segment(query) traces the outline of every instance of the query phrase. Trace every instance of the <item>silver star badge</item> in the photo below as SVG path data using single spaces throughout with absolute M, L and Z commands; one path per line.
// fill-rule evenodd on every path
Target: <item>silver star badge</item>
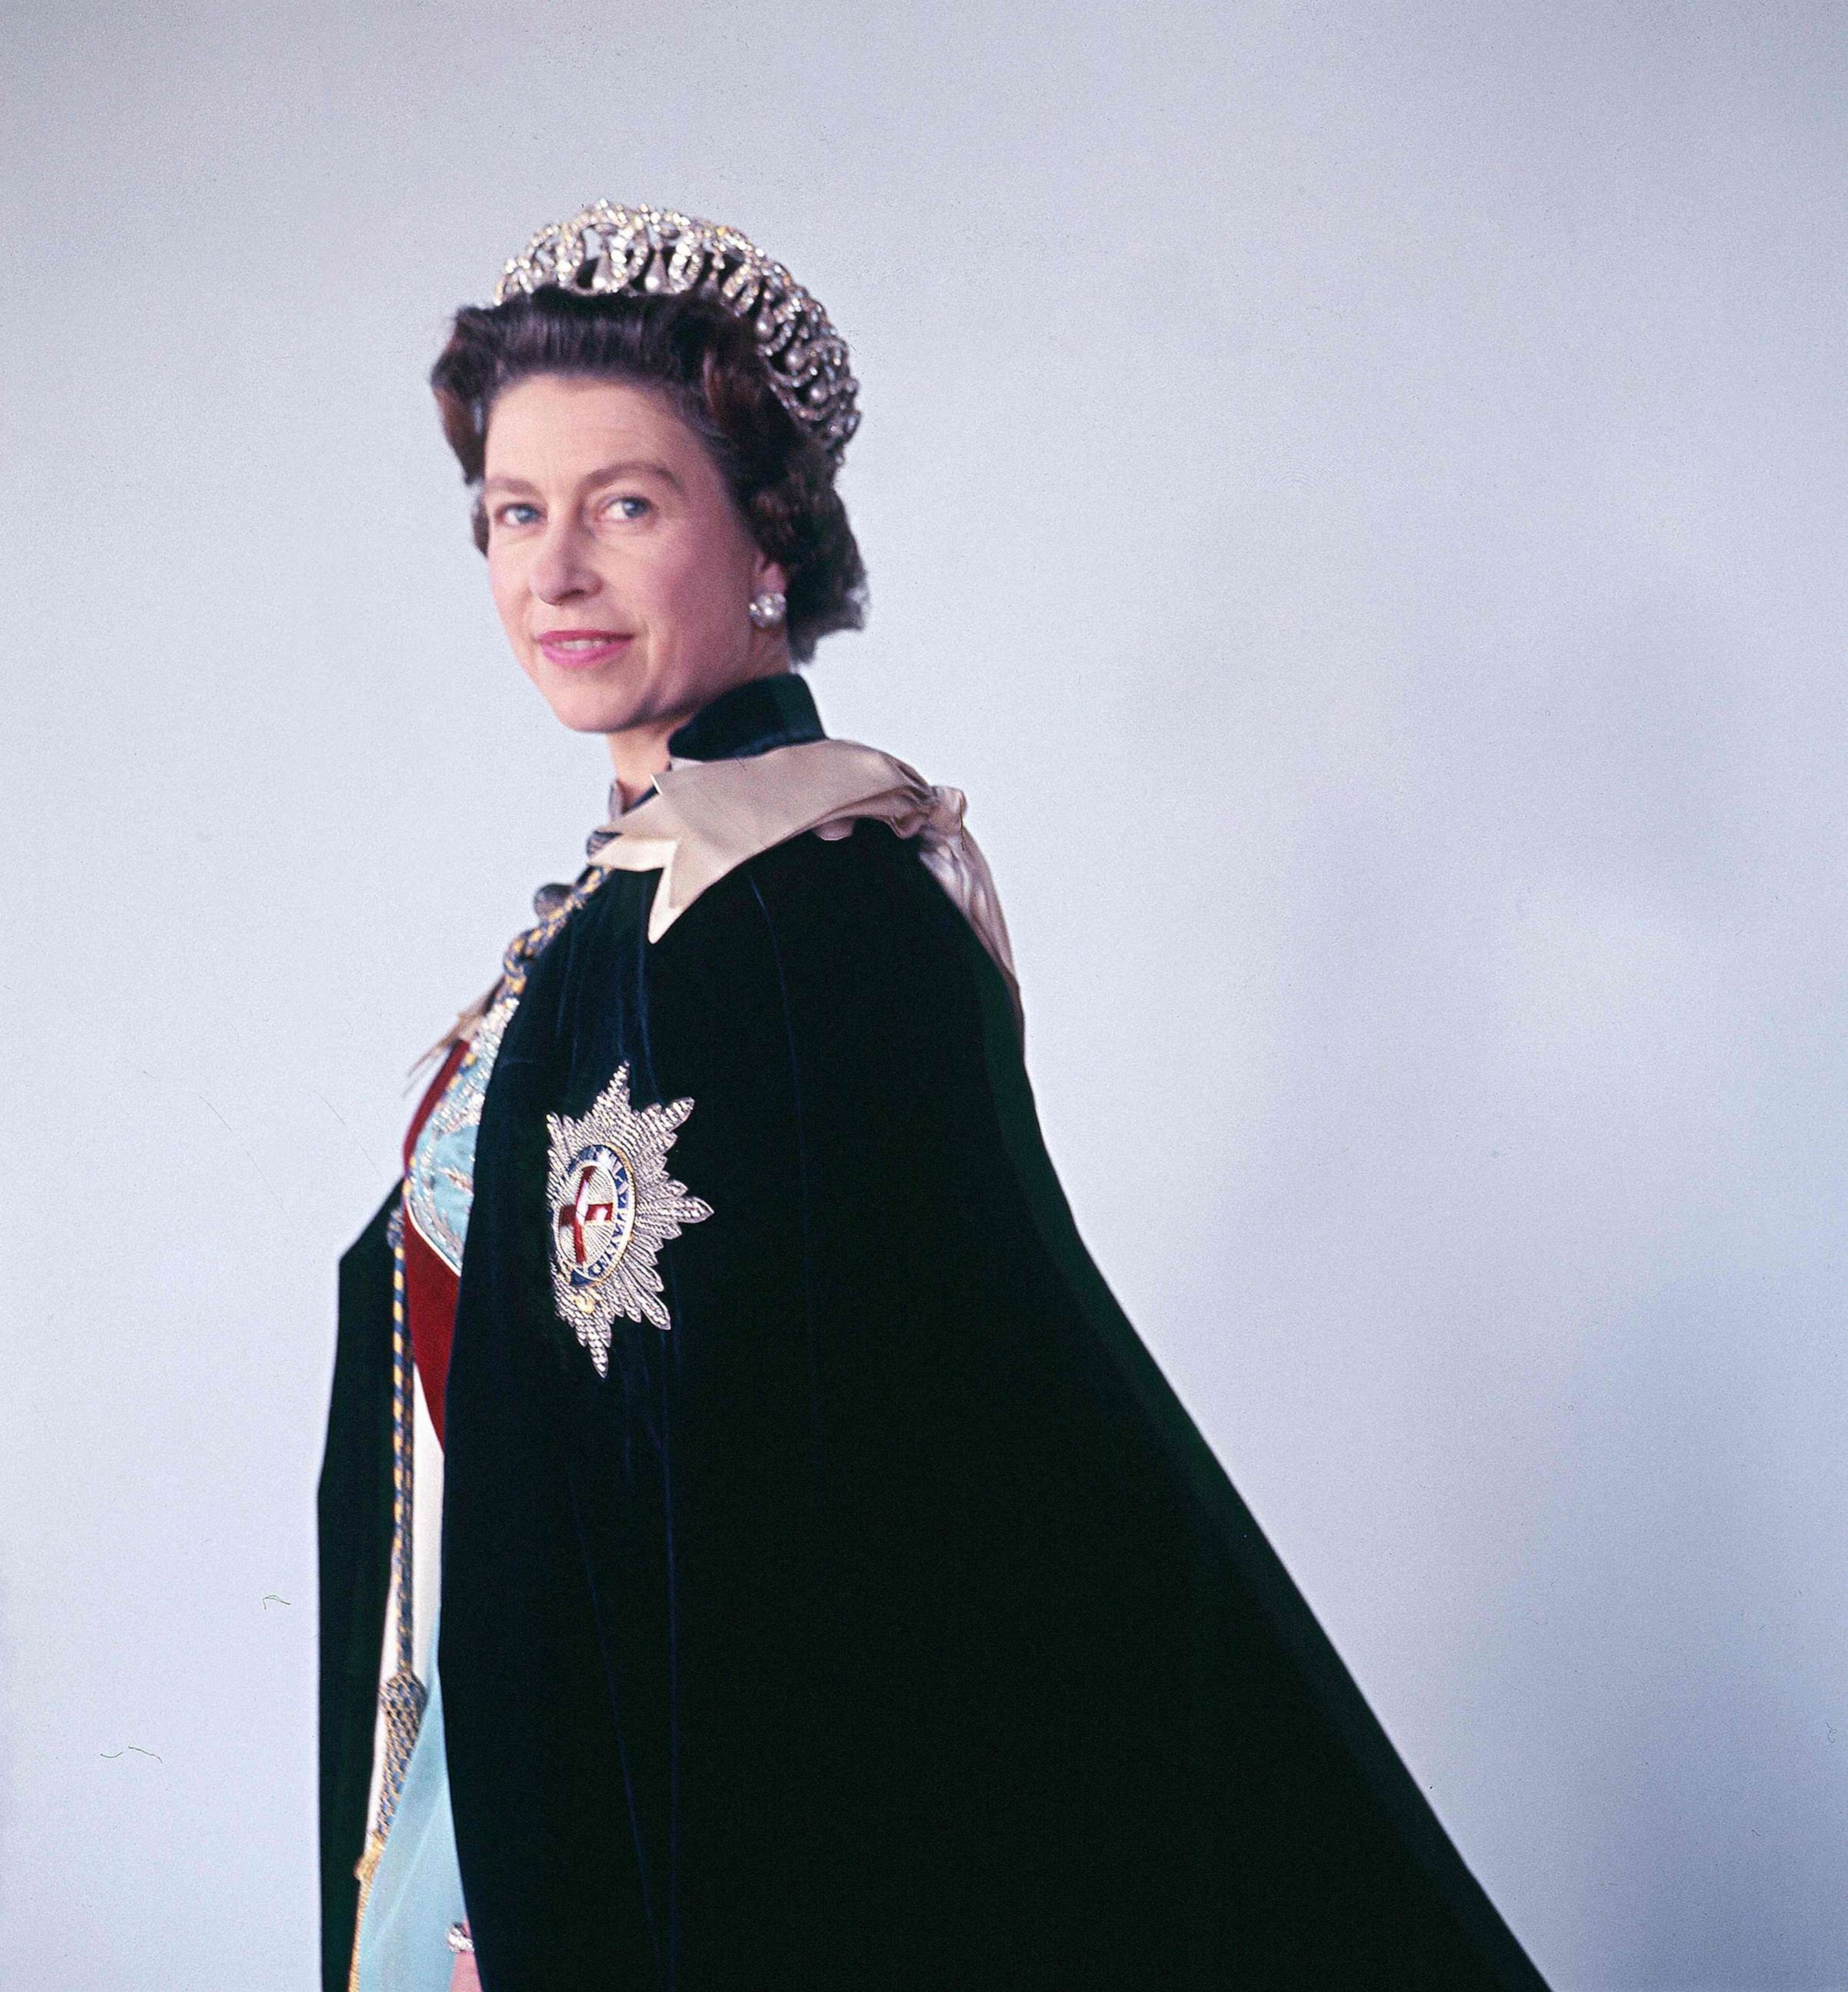
M 672 1327 L 656 1262 L 661 1247 L 687 1225 L 710 1218 L 712 1209 L 666 1172 L 665 1156 L 695 1105 L 690 1098 L 636 1110 L 629 1100 L 628 1066 L 624 1064 L 582 1119 L 547 1114 L 550 1141 L 547 1183 L 553 1291 L 558 1310 L 590 1353 L 599 1376 L 606 1375 L 612 1332 L 619 1315 L 667 1330 Z

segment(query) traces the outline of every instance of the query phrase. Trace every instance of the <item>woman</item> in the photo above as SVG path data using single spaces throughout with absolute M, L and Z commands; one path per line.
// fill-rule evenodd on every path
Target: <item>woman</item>
M 960 803 L 880 753 L 826 738 L 795 663 L 860 616 L 863 575 L 833 475 L 858 418 L 846 350 L 817 304 L 733 230 L 602 203 L 536 236 L 486 308 L 462 310 L 432 380 L 513 653 L 563 722 L 609 742 L 614 812 L 575 885 L 547 889 L 493 990 L 460 1022 L 407 1140 L 406 1178 L 343 1264 L 341 1335 L 322 1495 L 325 1985 L 443 1985 L 453 1942 L 489 1992 L 573 1987 L 1036 1988 L 1536 1986 L 1539 1980 L 1460 1861 L 1267 1544 L 1083 1254 L 1035 1124 L 1004 927 Z M 442 1444 L 442 1618 L 428 1709 L 417 1670 L 411 1489 L 427 1517 Z

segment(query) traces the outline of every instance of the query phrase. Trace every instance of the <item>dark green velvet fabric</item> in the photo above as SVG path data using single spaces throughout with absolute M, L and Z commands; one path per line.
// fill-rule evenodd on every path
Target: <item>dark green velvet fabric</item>
M 1001 977 L 909 844 L 868 824 L 839 843 L 804 837 L 764 854 L 711 889 L 654 946 L 644 939 L 653 876 L 612 875 L 541 957 L 502 1047 L 485 1107 L 448 1387 L 441 1665 L 458 1850 L 486 1992 L 1156 1992 L 1536 1988 L 1541 1982 L 1456 1854 L 1288 1578 L 1086 1256 L 1045 1155 Z M 380 1216 L 343 1266 L 343 1332 L 322 1493 L 322 1782 L 327 1987 L 345 1983 L 386 1588 L 389 1520 L 389 1270 Z M 619 1320 L 606 1377 L 556 1315 L 550 1290 L 547 1114 L 581 1115 L 624 1065 L 636 1103 L 692 1100 L 669 1167 L 714 1213 L 663 1249 L 670 1331 Z M 792 677 L 728 693 L 670 743 L 676 755 L 710 759 L 820 735 L 806 687 Z
M 365 1839 L 384 1616 L 389 1591 L 391 1517 L 391 1254 L 386 1226 L 398 1197 L 395 1189 L 339 1263 L 339 1324 L 325 1451 L 318 1492 L 322 1955 L 322 1992 L 346 1992 L 357 1902 L 355 1870 Z
M 1454 1852 L 1250 1518 L 1086 1258 L 1043 1152 L 999 977 L 911 847 L 869 824 L 840 843 L 804 838 L 766 853 L 709 892 L 655 947 L 642 938 L 653 878 L 613 878 L 541 960 L 501 1051 L 485 1110 L 449 1387 L 442 1666 L 459 1853 L 487 1992 L 572 1987 L 1129 1992 L 1129 1987 L 1527 1987 L 1539 1980 Z M 622 1064 L 638 1103 L 691 1098 L 673 1169 L 715 1213 L 663 1253 L 672 1331 L 620 1322 L 605 1378 L 553 1310 L 544 1186 L 547 1112 L 581 1115 Z

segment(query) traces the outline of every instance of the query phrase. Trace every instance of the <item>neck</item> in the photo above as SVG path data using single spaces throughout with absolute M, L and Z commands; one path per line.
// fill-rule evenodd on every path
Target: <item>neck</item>
M 690 715 L 677 715 L 606 735 L 622 807 L 632 807 L 669 764 L 668 739 Z
M 753 667 L 734 681 L 687 708 L 605 735 L 623 807 L 630 807 L 643 795 L 670 762 L 669 742 L 672 735 L 712 701 L 741 684 L 786 673 L 791 667 L 786 646 L 779 639 L 754 646 Z

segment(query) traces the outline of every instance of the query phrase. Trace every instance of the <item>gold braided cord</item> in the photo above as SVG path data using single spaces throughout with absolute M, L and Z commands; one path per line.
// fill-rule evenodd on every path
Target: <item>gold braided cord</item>
M 401 1199 L 387 1223 L 393 1252 L 392 1318 L 393 1521 L 391 1567 L 397 1599 L 395 1669 L 380 1688 L 380 1700 L 386 1728 L 386 1751 L 377 1813 L 355 1875 L 360 1881 L 349 1992 L 358 1992 L 360 1935 L 371 1888 L 384 1849 L 427 1701 L 427 1689 L 414 1670 L 414 1379 L 406 1305 L 403 1208 Z
M 568 891 L 560 893 L 558 888 L 547 888 L 548 892 L 559 895 L 548 902 L 547 909 L 535 925 L 520 933 L 509 945 L 503 956 L 501 981 L 482 1007 L 484 1012 L 494 999 L 506 997 L 517 998 L 524 990 L 532 965 L 580 906 L 603 884 L 612 868 L 593 861 L 585 867 Z

